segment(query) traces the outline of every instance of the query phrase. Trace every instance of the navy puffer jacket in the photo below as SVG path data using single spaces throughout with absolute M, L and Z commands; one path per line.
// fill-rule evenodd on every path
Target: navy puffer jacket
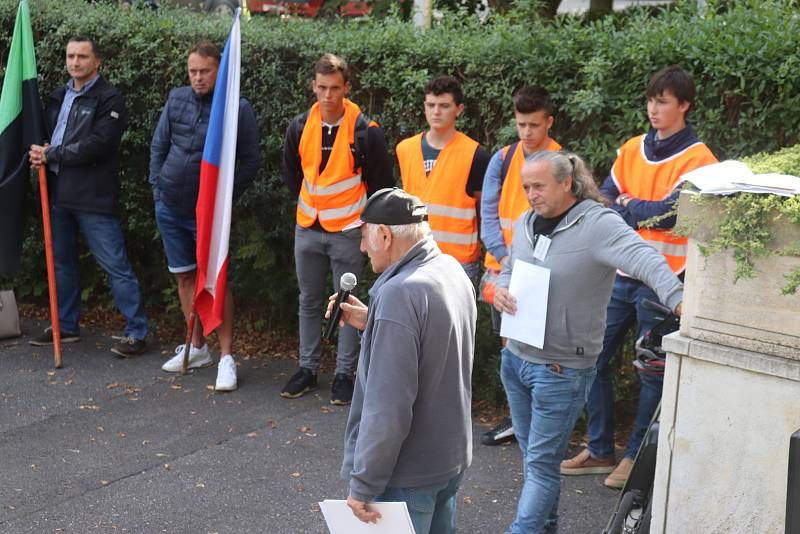
M 199 190 L 200 167 L 211 109 L 212 93 L 199 98 L 189 85 L 171 90 L 153 137 L 151 149 L 149 180 L 156 200 L 161 200 L 176 214 L 187 217 L 194 217 L 196 203 Z M 241 97 L 239 109 L 237 148 L 237 164 L 234 183 L 234 199 L 238 197 L 253 181 L 260 165 L 259 132 L 254 112 L 250 103 Z

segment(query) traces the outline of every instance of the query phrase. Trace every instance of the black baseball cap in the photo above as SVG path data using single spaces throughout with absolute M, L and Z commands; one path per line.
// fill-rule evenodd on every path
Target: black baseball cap
M 368 199 L 359 219 L 346 226 L 343 231 L 358 228 L 366 223 L 374 224 L 397 225 L 415 224 L 427 220 L 428 216 L 427 206 L 423 204 L 419 198 L 399 188 L 395 187 L 381 189 L 376 192 Z

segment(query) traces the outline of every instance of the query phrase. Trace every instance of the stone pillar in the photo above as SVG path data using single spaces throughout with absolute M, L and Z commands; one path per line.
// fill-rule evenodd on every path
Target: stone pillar
M 682 533 L 759 534 L 782 533 L 785 518 L 788 452 L 790 436 L 800 427 L 800 361 L 691 339 L 675 333 L 665 338 L 664 343 L 668 356 L 663 393 L 651 532 L 662 534 Z
M 684 192 L 680 201 L 679 220 L 701 220 L 690 234 L 685 283 L 685 293 L 680 331 L 664 338 L 664 348 L 668 352 L 663 392 L 651 531 L 658 534 L 689 533 L 752 534 L 783 533 L 786 514 L 787 471 L 790 437 L 800 426 L 800 295 L 781 295 L 786 274 L 800 265 L 798 256 L 773 256 L 757 261 L 755 277 L 733 283 L 735 264 L 730 253 L 715 253 L 706 258 L 700 252 L 699 245 L 714 237 L 715 206 L 704 206 L 705 218 Z M 777 251 L 786 244 L 800 241 L 800 226 L 781 220 L 771 234 Z

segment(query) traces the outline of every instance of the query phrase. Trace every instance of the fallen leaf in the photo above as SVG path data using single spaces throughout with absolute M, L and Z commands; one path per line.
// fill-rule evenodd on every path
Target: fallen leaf
M 107 486 L 109 483 L 109 481 L 107 480 L 100 480 L 101 485 L 103 486 Z
M 277 421 L 273 420 L 269 420 L 268 423 L 270 426 L 270 428 L 274 429 L 278 427 L 278 425 Z
M 251 432 L 245 435 L 248 437 L 257 437 L 257 432 Z
M 205 487 L 204 483 L 200 482 L 199 481 L 196 485 L 197 488 L 205 488 Z
M 82 410 L 93 411 L 99 411 L 100 407 L 96 405 L 81 405 L 78 407 Z
M 178 390 L 182 389 L 182 386 L 179 384 L 175 384 L 171 385 L 172 390 L 173 389 Z
M 463 499 L 463 503 L 466 504 L 470 505 L 473 504 L 472 498 L 469 496 L 465 496 Z
M 207 386 L 206 384 L 206 389 L 209 390 L 214 391 L 214 385 L 208 384 Z
M 299 478 L 301 475 L 301 473 L 299 472 L 294 472 L 290 475 L 294 478 Z
M 307 433 L 310 429 L 310 427 L 304 426 L 297 429 L 302 433 Z
M 333 413 L 334 410 L 326 406 L 321 406 L 320 408 L 320 412 L 325 413 Z
M 113 382 L 106 385 L 107 390 L 108 389 L 113 389 L 119 387 L 119 382 Z
M 122 438 L 126 437 L 126 433 L 122 432 L 117 432 L 116 436 Z

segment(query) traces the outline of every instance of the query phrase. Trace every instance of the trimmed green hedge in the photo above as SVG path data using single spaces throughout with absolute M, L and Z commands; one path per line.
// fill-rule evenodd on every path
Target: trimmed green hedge
M 694 73 L 698 89 L 697 105 L 691 116 L 700 135 L 720 158 L 747 155 L 797 143 L 800 123 L 800 17 L 790 1 L 744 1 L 729 5 L 724 12 L 701 11 L 689 0 L 661 11 L 633 9 L 591 23 L 574 16 L 545 21 L 518 13 L 481 22 L 475 18 L 450 16 L 425 34 L 394 18 L 327 23 L 256 16 L 242 27 L 242 93 L 252 101 L 259 120 L 264 164 L 254 187 L 239 203 L 234 230 L 235 270 L 232 282 L 242 304 L 263 308 L 264 327 L 295 325 L 296 294 L 292 249 L 294 201 L 287 193 L 280 178 L 280 157 L 283 134 L 290 118 L 311 105 L 310 66 L 325 50 L 347 57 L 356 71 L 353 99 L 384 126 L 391 148 L 401 138 L 418 132 L 424 125 L 421 88 L 432 73 L 452 73 L 464 81 L 467 110 L 459 126 L 488 147 L 495 148 L 514 138 L 510 93 L 524 82 L 548 86 L 559 107 L 553 137 L 589 160 L 600 179 L 612 164 L 616 148 L 627 138 L 647 128 L 643 89 L 651 73 L 668 64 L 679 63 Z M 205 36 L 223 44 L 230 21 L 181 9 L 129 10 L 77 0 L 30 0 L 42 92 L 52 90 L 67 79 L 63 64 L 64 43 L 71 34 L 95 36 L 104 52 L 103 74 L 126 94 L 131 120 L 123 142 L 123 215 L 129 251 L 152 309 L 176 308 L 177 298 L 157 234 L 146 177 L 150 137 L 169 89 L 186 83 L 185 53 L 192 41 Z M 21 295 L 45 293 L 46 287 L 39 227 L 33 222 L 25 247 L 24 269 L 13 283 Z M 7 58 L 17 0 L 0 0 L 0 57 Z M 84 297 L 106 296 L 102 275 L 85 254 Z M 480 340 L 481 351 L 495 352 L 492 340 Z

